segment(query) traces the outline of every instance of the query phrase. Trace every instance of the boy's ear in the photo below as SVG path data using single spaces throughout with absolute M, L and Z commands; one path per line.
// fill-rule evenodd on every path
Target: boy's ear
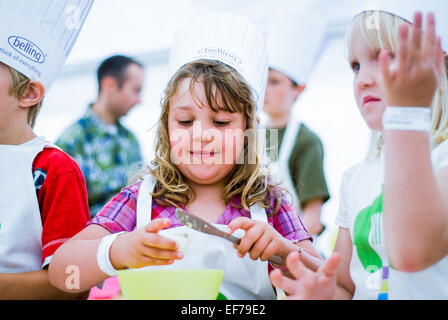
M 294 87 L 294 97 L 296 101 L 297 99 L 300 95 L 306 88 L 306 85 L 302 84 L 300 84 Z
M 25 108 L 31 107 L 39 103 L 43 98 L 45 94 L 45 89 L 42 83 L 38 81 L 34 80 L 30 80 L 27 84 L 23 94 L 21 98 L 19 100 L 19 106 Z

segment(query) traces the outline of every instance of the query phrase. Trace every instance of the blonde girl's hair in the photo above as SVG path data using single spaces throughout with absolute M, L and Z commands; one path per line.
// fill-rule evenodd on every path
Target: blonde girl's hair
M 131 179 L 131 183 L 140 180 L 148 173 L 155 177 L 156 185 L 152 195 L 157 202 L 162 205 L 171 205 L 177 207 L 181 204 L 185 205 L 194 200 L 195 196 L 194 192 L 184 180 L 183 176 L 176 166 L 172 163 L 170 155 L 170 139 L 168 129 L 168 116 L 170 108 L 170 101 L 175 94 L 181 81 L 185 79 L 190 79 L 190 92 L 201 107 L 200 101 L 195 96 L 194 85 L 201 82 L 204 88 L 208 106 L 215 112 L 221 111 L 242 113 L 246 120 L 246 130 L 256 132 L 255 124 L 256 105 L 250 88 L 238 72 L 229 66 L 218 61 L 198 60 L 181 67 L 168 83 L 161 101 L 162 108 L 156 135 L 155 159 L 151 163 L 151 165 L 144 168 Z M 276 214 L 280 208 L 283 189 L 276 185 L 269 183 L 268 173 L 261 168 L 258 142 L 246 144 L 243 154 L 244 160 L 237 163 L 228 176 L 223 194 L 224 201 L 228 205 L 234 196 L 241 195 L 241 207 L 250 211 L 250 206 L 256 203 L 265 208 L 270 207 L 270 200 L 273 195 L 277 203 L 272 214 Z M 249 155 L 255 155 L 255 161 L 248 161 Z
M 355 32 L 359 32 L 372 49 L 388 49 L 395 53 L 397 49 L 399 27 L 405 20 L 395 15 L 380 11 L 368 11 L 362 13 L 355 17 L 346 34 L 346 43 L 348 50 L 348 57 L 350 62 L 352 44 Z M 447 76 L 448 70 L 448 59 L 444 59 L 447 72 L 442 72 L 439 81 L 439 85 L 432 103 L 431 122 L 430 131 L 433 145 L 436 146 L 448 138 L 448 94 L 447 90 L 448 86 Z M 370 143 L 368 155 L 373 156 L 379 156 L 381 152 L 383 141 L 383 133 L 370 131 Z
M 11 83 L 9 93 L 12 97 L 13 96 L 18 99 L 22 98 L 25 93 L 28 84 L 30 79 L 15 69 L 8 66 L 11 76 Z M 41 99 L 40 102 L 29 108 L 28 115 L 28 122 L 33 129 L 34 127 L 36 118 L 42 107 L 43 99 Z

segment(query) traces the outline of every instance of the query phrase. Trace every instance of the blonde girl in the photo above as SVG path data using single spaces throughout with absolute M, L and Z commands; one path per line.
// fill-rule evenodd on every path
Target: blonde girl
M 364 161 L 346 172 L 341 185 L 341 199 L 340 210 L 336 221 L 339 226 L 339 233 L 333 256 L 316 273 L 301 265 L 298 255 L 292 254 L 287 261 L 287 265 L 296 277 L 294 281 L 284 278 L 277 270 L 270 275 L 273 283 L 290 293 L 292 298 L 416 299 L 448 299 L 448 133 L 447 70 L 440 39 L 435 35 L 435 19 L 433 14 L 427 14 L 426 29 L 422 33 L 422 14 L 417 12 L 413 18 L 413 24 L 397 15 L 382 11 L 368 11 L 356 16 L 347 33 L 350 65 L 354 73 L 354 93 L 361 114 L 370 129 L 375 132 L 370 156 Z M 372 29 L 372 18 L 378 27 Z
M 137 182 L 124 189 L 106 205 L 87 227 L 56 253 L 50 272 L 50 279 L 56 287 L 66 290 L 64 269 L 69 265 L 77 265 L 80 269 L 80 291 L 90 288 L 120 270 L 128 268 L 216 268 L 225 269 L 221 292 L 227 299 L 274 299 L 276 295 L 268 277 L 268 261 L 274 254 L 284 258 L 292 251 L 303 250 L 310 266 L 317 266 L 321 260 L 312 245 L 310 236 L 303 226 L 297 214 L 286 201 L 280 188 L 269 183 L 266 171 L 261 168 L 256 137 L 256 124 L 257 96 L 261 98 L 264 87 L 257 87 L 256 82 L 247 79 L 265 79 L 267 68 L 265 56 L 252 49 L 264 50 L 264 45 L 258 29 L 244 19 L 230 14 L 209 14 L 191 23 L 198 28 L 188 29 L 181 39 L 187 48 L 180 45 L 174 47 L 170 64 L 177 66 L 165 90 L 156 141 L 156 157 Z M 197 232 L 182 225 L 175 215 L 175 208 L 181 208 L 232 233 L 238 229 L 243 229 L 241 243 L 236 247 L 226 240 Z M 185 254 L 179 250 L 179 244 L 171 238 L 185 232 L 191 241 Z M 210 31 L 210 39 L 216 40 L 223 35 L 236 43 L 218 43 L 212 47 L 201 34 Z M 262 73 L 253 77 L 230 66 L 233 61 L 240 61 L 246 71 L 260 69 Z M 251 60 L 240 54 L 239 46 L 252 42 Z M 189 57 L 188 50 L 193 43 L 195 53 L 201 53 L 200 58 Z M 228 37 L 228 30 L 234 30 L 233 37 Z

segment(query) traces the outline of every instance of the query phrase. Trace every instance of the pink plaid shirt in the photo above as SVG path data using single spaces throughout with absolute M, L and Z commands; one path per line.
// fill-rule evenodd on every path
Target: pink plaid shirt
M 137 200 L 141 182 L 139 182 L 125 188 L 105 205 L 102 209 L 88 224 L 97 224 L 102 226 L 112 233 L 124 231 L 130 232 L 134 230 L 136 226 L 136 218 Z M 307 231 L 296 211 L 291 206 L 284 197 L 282 200 L 281 206 L 276 215 L 271 216 L 273 209 L 276 205 L 274 196 L 271 194 L 271 207 L 265 210 L 268 215 L 268 223 L 276 229 L 285 239 L 300 241 L 309 239 L 312 240 L 312 236 Z M 219 224 L 227 225 L 234 219 L 238 217 L 250 217 L 250 212 L 244 209 L 235 208 L 241 203 L 240 197 L 234 197 L 216 223 Z M 183 225 L 177 218 L 175 214 L 175 206 L 166 206 L 159 205 L 153 198 L 152 203 L 152 219 L 161 218 L 168 218 L 171 222 L 171 228 Z M 182 205 L 181 208 L 186 209 Z

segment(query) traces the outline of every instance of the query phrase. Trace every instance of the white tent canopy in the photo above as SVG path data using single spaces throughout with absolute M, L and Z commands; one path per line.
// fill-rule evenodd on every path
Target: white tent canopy
M 78 41 L 63 70 L 62 75 L 72 75 L 77 72 L 91 72 L 98 62 L 104 58 L 114 53 L 125 53 L 140 57 L 146 64 L 163 64 L 167 62 L 169 48 L 176 28 L 192 16 L 207 11 L 232 11 L 246 16 L 264 28 L 269 23 L 273 12 L 281 6 L 303 7 L 320 15 L 327 24 L 328 33 L 330 37 L 342 37 L 348 24 L 353 16 L 371 3 L 375 3 L 375 0 L 340 0 L 336 1 L 328 0 L 249 0 L 168 0 L 164 1 L 148 0 L 96 0 L 78 40 Z M 448 12 L 448 1 L 422 0 L 424 10 L 430 9 L 439 12 Z M 389 0 L 391 7 L 406 5 L 406 0 Z M 443 25 L 448 38 L 448 18 Z

